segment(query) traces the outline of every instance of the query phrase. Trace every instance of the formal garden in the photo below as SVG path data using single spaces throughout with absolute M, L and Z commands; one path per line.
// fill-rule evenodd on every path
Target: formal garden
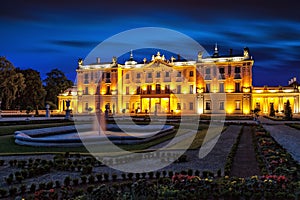
M 128 157 L 100 161 L 88 154 L 84 147 L 71 149 L 58 148 L 18 147 L 23 149 L 18 153 L 13 151 L 7 155 L 2 155 L 0 159 L 0 169 L 2 180 L 0 180 L 0 197 L 4 199 L 106 199 L 233 199 L 294 199 L 299 198 L 300 188 L 300 167 L 298 162 L 279 144 L 273 138 L 261 125 L 235 125 L 239 130 L 236 138 L 228 154 L 223 168 L 208 170 L 202 170 L 195 165 L 195 158 L 191 156 L 190 152 L 197 151 L 201 146 L 205 132 L 208 128 L 207 124 L 202 124 L 190 150 L 178 158 L 175 153 L 165 153 L 161 159 L 170 159 L 174 161 L 171 168 L 164 168 L 158 171 L 138 173 L 127 173 L 115 170 L 110 170 L 107 165 L 128 163 L 136 158 Z M 253 154 L 249 153 L 248 157 L 254 156 L 256 163 L 246 163 L 250 169 L 256 164 L 259 171 L 255 174 L 244 177 L 242 167 L 236 172 L 242 176 L 235 176 L 237 158 L 240 153 L 239 149 L 244 135 L 250 133 L 250 139 L 253 149 Z M 156 141 L 153 146 L 170 139 L 170 138 Z M 154 152 L 152 156 L 162 156 Z M 5 134 L 1 137 L 13 137 Z M 226 126 L 224 130 L 232 130 Z M 37 153 L 32 152 L 35 148 Z M 28 153 L 19 154 L 23 151 Z M 51 126 L 49 123 L 46 127 Z

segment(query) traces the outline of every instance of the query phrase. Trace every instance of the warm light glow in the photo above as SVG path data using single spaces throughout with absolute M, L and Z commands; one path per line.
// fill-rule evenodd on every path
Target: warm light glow
M 227 89 L 226 91 L 227 93 L 231 93 L 235 90 L 233 89 Z
M 245 93 L 249 93 L 250 92 L 250 88 L 243 88 L 243 92 Z
M 269 91 L 267 92 L 274 93 L 279 91 L 274 89 L 269 89 L 271 90 L 267 90 Z
M 254 90 L 255 93 L 262 93 L 264 91 L 262 90 Z
M 248 109 L 244 109 L 244 114 L 249 114 L 250 112 L 250 110 Z
M 292 89 L 284 89 L 283 91 L 287 93 L 295 91 Z

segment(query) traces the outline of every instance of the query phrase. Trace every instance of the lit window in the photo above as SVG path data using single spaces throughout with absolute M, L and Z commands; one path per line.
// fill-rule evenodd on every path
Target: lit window
M 236 110 L 240 110 L 240 101 L 236 101 L 235 104 L 236 102 Z
M 177 110 L 181 110 L 181 103 L 177 103 Z
M 194 89 L 193 85 L 190 85 L 190 94 L 193 94 L 193 87 Z

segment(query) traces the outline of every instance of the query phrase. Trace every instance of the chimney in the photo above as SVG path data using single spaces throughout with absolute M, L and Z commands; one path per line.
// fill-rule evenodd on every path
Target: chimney
M 177 54 L 177 60 L 180 61 L 181 57 L 180 58 L 180 54 Z
M 100 57 L 97 57 L 96 61 L 98 61 L 95 63 L 100 64 Z
M 229 51 L 230 52 L 230 56 L 234 55 L 233 54 L 233 49 L 231 47 Z

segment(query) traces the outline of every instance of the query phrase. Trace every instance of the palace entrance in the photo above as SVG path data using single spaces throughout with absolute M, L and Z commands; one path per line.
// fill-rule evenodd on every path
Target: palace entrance
M 149 113 L 169 113 L 170 111 L 170 97 L 161 98 L 153 97 L 141 97 L 141 112 Z

